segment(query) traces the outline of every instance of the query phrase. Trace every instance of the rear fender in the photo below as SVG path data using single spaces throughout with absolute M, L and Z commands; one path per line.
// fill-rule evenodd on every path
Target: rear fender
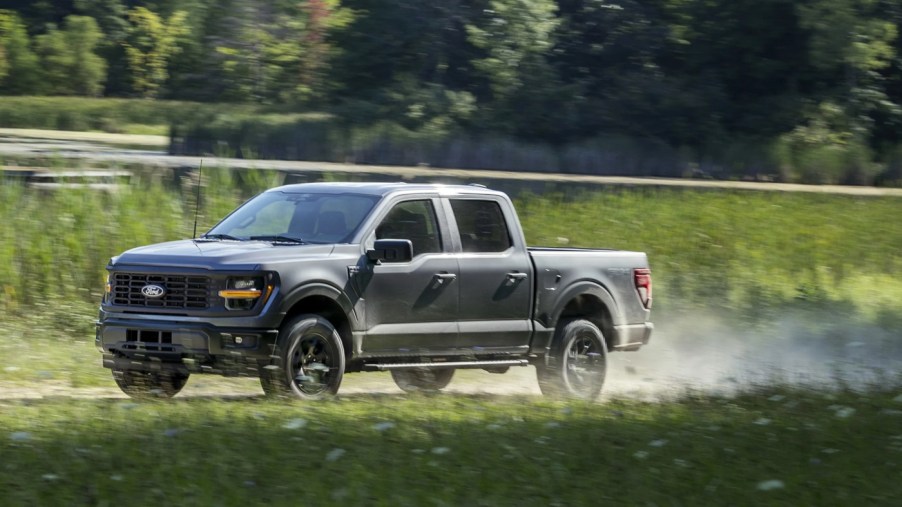
M 599 300 L 611 316 L 612 323 L 615 327 L 624 321 L 624 317 L 611 293 L 604 287 L 597 283 L 590 281 L 579 281 L 566 288 L 556 297 L 551 312 L 537 314 L 538 323 L 548 331 L 547 333 L 537 333 L 536 340 L 532 345 L 531 350 L 536 352 L 542 350 L 546 350 L 550 347 L 554 332 L 567 305 L 577 297 L 583 295 L 591 296 Z M 605 337 L 609 340 L 613 337 Z

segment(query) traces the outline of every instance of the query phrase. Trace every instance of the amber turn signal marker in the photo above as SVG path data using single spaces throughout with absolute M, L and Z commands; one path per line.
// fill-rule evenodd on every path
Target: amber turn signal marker
M 218 293 L 220 297 L 232 299 L 255 299 L 260 297 L 262 293 L 259 289 L 230 289 L 228 290 L 222 290 Z

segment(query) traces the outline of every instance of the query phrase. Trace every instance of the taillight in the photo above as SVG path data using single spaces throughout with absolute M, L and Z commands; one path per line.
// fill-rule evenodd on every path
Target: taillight
M 640 300 L 645 309 L 650 309 L 652 305 L 652 280 L 650 268 L 638 268 L 633 270 L 635 286 Z

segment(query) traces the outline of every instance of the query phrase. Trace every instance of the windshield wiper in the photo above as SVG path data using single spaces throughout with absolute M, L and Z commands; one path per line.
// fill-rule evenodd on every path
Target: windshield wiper
M 306 242 L 298 238 L 288 236 L 280 235 L 262 235 L 260 236 L 252 236 L 247 239 L 251 240 L 268 241 L 275 243 L 286 243 L 301 244 L 305 244 Z
M 205 240 L 226 240 L 239 241 L 243 241 L 242 239 L 226 234 L 208 234 L 196 239 Z

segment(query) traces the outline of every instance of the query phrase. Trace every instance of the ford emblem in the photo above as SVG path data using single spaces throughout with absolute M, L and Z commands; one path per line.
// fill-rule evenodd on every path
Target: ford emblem
M 166 289 L 162 286 L 153 284 L 149 284 L 144 286 L 141 290 L 141 292 L 145 297 L 150 298 L 160 298 L 166 294 Z

